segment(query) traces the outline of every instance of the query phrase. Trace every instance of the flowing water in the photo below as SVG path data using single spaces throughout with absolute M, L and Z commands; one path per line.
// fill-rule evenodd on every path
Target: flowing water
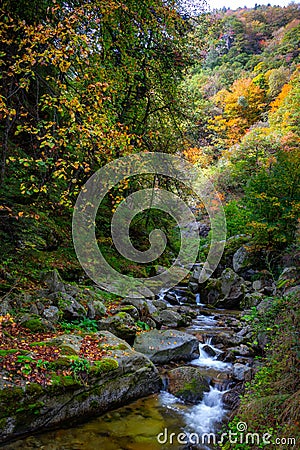
M 222 403 L 222 396 L 224 392 L 230 385 L 230 374 L 233 366 L 217 359 L 222 351 L 212 345 L 210 336 L 210 332 L 215 333 L 222 329 L 209 311 L 198 307 L 201 312 L 186 331 L 194 334 L 201 333 L 207 337 L 205 343 L 199 345 L 200 357 L 190 362 L 190 365 L 199 367 L 202 373 L 210 379 L 210 391 L 204 394 L 203 400 L 199 404 L 193 405 L 188 405 L 166 391 L 134 402 L 129 405 L 107 413 L 86 423 L 75 427 L 46 432 L 40 435 L 32 436 L 4 447 L 6 450 L 29 449 L 38 448 L 47 450 L 167 450 L 212 449 L 218 440 L 217 433 L 226 415 L 226 411 Z M 197 302 L 201 303 L 199 296 Z

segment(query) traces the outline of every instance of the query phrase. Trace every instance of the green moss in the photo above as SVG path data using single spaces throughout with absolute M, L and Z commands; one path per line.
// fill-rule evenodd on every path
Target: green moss
M 82 393 L 77 396 L 76 395 L 76 400 L 80 402 L 81 402 L 85 400 L 90 396 L 90 392 L 88 391 L 86 391 Z
M 42 395 L 44 393 L 44 389 L 43 388 L 40 384 L 36 383 L 32 383 L 28 385 L 27 384 L 26 390 L 26 394 L 30 396 L 32 398 Z
M 0 430 L 4 430 L 6 426 L 7 422 L 7 418 L 3 418 L 1 419 L 0 420 Z
M 179 393 L 182 391 L 183 392 L 190 391 L 188 392 L 196 393 L 198 389 L 196 388 L 199 388 L 199 384 L 198 384 L 196 379 L 193 378 L 189 383 L 187 383 L 183 386 L 182 390 L 180 390 Z
M 91 367 L 91 371 L 97 374 L 107 373 L 107 372 L 115 370 L 119 367 L 119 362 L 114 359 L 110 358 L 106 358 L 104 359 L 99 361 L 95 361 L 93 366 Z
M 36 318 L 32 318 L 23 323 L 22 326 L 28 329 L 33 332 L 41 332 L 45 331 L 45 327 L 42 322 L 41 319 L 42 318 L 37 317 Z
M 39 347 L 48 346 L 48 347 L 54 345 L 51 342 L 47 341 L 36 341 L 38 342 L 33 342 L 29 344 L 30 347 L 34 347 L 39 346 Z
M 96 400 L 92 400 L 90 403 L 91 408 L 95 409 L 99 407 L 99 404 Z
M 5 357 L 6 356 L 10 354 L 13 354 L 18 352 L 20 350 L 16 349 L 10 349 L 8 350 L 0 350 L 0 357 L 3 356 Z
M 21 387 L 9 387 L 0 391 L 0 419 L 4 417 L 8 417 L 9 415 L 15 411 L 16 405 L 18 405 L 23 398 L 24 396 L 24 392 Z
M 65 389 L 69 389 L 74 390 L 82 385 L 81 384 L 77 379 L 70 375 L 63 376 L 65 375 L 58 375 L 55 373 L 53 373 L 51 378 L 53 383 L 52 385 L 48 387 L 49 391 L 53 394 L 57 394 L 61 392 Z
M 119 314 L 123 312 L 133 311 L 136 310 L 135 306 L 131 305 L 125 305 L 121 307 L 121 310 Z
M 74 356 L 78 356 L 77 353 L 73 347 L 66 345 L 61 345 L 60 348 L 62 354 L 65 355 Z
M 12 403 L 17 400 L 18 400 L 23 397 L 24 393 L 23 389 L 20 387 L 7 387 L 7 388 L 0 390 L 0 401 L 1 403 L 12 402 Z
M 41 401 L 38 401 L 38 402 L 25 405 L 17 409 L 16 408 L 16 413 L 19 413 L 26 412 L 30 414 L 34 414 L 36 415 L 40 413 L 40 409 L 45 405 L 45 403 Z
M 118 350 L 122 350 L 123 351 L 128 350 L 128 346 L 125 344 L 120 343 L 117 347 Z
M 126 316 L 127 313 L 123 311 L 124 312 L 120 312 L 116 315 L 119 317 L 123 319 L 124 319 L 128 316 Z

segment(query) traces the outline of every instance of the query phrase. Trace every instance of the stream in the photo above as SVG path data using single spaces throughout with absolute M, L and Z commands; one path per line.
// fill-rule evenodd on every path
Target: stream
M 190 326 L 179 330 L 201 337 L 199 346 L 200 352 L 200 357 L 186 364 L 201 369 L 202 374 L 210 380 L 210 391 L 205 393 L 202 401 L 195 405 L 186 404 L 181 400 L 167 392 L 167 378 L 164 379 L 165 383 L 164 389 L 158 394 L 144 398 L 75 427 L 61 429 L 32 436 L 26 438 L 5 446 L 5 450 L 30 449 L 38 448 L 48 450 L 167 450 L 212 449 L 219 438 L 217 434 L 225 420 L 227 412 L 222 402 L 222 394 L 233 385 L 230 375 L 232 371 L 232 364 L 218 359 L 223 351 L 212 344 L 212 337 L 227 330 L 222 323 L 222 317 L 235 317 L 239 316 L 239 311 L 217 310 L 209 310 L 202 304 L 197 296 L 197 305 L 193 306 L 197 312 L 197 316 L 192 322 Z M 214 433 L 209 437 L 205 434 Z

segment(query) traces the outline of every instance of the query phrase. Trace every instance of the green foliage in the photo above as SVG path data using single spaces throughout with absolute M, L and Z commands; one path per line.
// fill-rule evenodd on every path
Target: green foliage
M 149 331 L 150 329 L 149 325 L 144 322 L 139 320 L 139 321 L 136 322 L 136 325 L 140 328 L 145 331 Z
M 86 374 L 90 371 L 91 366 L 88 360 L 84 358 L 75 358 L 73 357 L 70 362 L 70 369 L 74 375 L 75 380 L 82 379 L 82 376 Z
M 60 326 L 61 326 L 63 330 L 68 331 L 79 330 L 87 332 L 96 332 L 100 329 L 98 329 L 97 321 L 93 319 L 86 318 L 79 320 L 75 320 L 71 322 L 63 321 L 60 322 Z
M 241 319 L 246 321 L 247 322 L 253 322 L 254 319 L 256 319 L 258 314 L 257 309 L 256 307 L 252 307 L 251 310 L 251 312 L 247 314 L 244 314 L 241 318 Z
M 227 238 L 231 236 L 235 236 L 236 235 L 245 233 L 247 230 L 247 225 L 249 221 L 250 214 L 244 206 L 236 200 L 231 200 L 225 205 L 224 209 L 226 218 L 227 232 Z
M 266 310 L 263 315 L 256 316 L 256 333 L 267 333 L 269 341 L 263 366 L 257 372 L 252 382 L 247 384 L 246 394 L 242 400 L 241 406 L 235 417 L 229 424 L 229 428 L 236 432 L 238 422 L 243 421 L 248 424 L 248 432 L 264 433 L 268 432 L 274 437 L 297 436 L 297 424 L 300 418 L 299 397 L 299 373 L 297 366 L 300 354 L 299 337 L 299 311 L 298 296 L 292 294 L 281 298 L 274 298 L 270 308 Z M 226 443 L 223 449 L 237 448 Z M 239 448 L 248 450 L 247 446 Z
M 290 152 L 281 151 L 277 153 L 277 161 L 268 169 L 261 170 L 257 175 L 250 179 L 245 191 L 245 196 L 244 201 L 250 213 L 251 227 L 254 234 L 253 240 L 256 245 L 263 248 L 272 249 L 286 247 L 294 241 L 297 229 L 300 210 L 300 161 Z

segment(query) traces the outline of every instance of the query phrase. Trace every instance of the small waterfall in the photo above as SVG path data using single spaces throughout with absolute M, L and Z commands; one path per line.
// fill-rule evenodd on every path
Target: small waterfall
M 208 433 L 216 432 L 217 427 L 221 424 L 227 411 L 223 408 L 222 399 L 223 392 L 216 388 L 211 387 L 209 392 L 204 394 L 204 398 L 200 404 L 196 405 L 184 414 L 187 425 L 186 429 L 187 435 L 193 433 L 197 433 L 200 439 Z
M 168 289 L 161 289 L 158 293 L 157 295 L 157 299 L 161 301 L 165 301 L 164 296 L 165 298 L 165 295 L 168 291 Z
M 217 359 L 222 352 L 211 344 L 211 337 L 208 337 L 203 345 L 200 342 L 199 346 L 200 356 L 196 359 L 191 362 L 191 364 L 196 366 L 215 369 L 221 371 L 231 371 L 232 367 L 232 363 L 226 363 Z M 204 350 L 205 346 L 209 346 L 212 351 L 213 357 L 211 354 Z
M 167 392 L 168 388 L 169 382 L 168 376 L 163 374 L 162 376 L 161 374 L 162 384 L 163 384 L 162 391 Z
M 201 302 L 201 298 L 200 293 L 197 293 L 196 296 L 196 305 L 199 306 L 206 306 L 202 303 Z

